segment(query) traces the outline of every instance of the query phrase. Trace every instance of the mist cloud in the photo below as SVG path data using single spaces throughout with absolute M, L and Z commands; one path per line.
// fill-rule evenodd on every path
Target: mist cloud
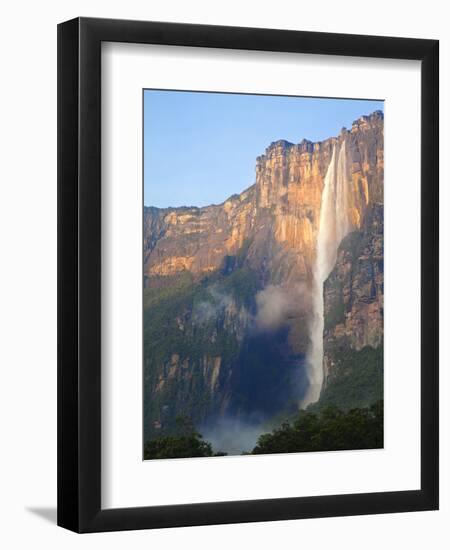
M 201 431 L 205 440 L 211 443 L 214 451 L 224 452 L 230 455 L 239 455 L 243 452 L 250 452 L 255 446 L 260 435 L 266 431 L 261 423 L 255 424 L 248 423 L 243 420 L 225 417 L 220 419 L 212 426 L 208 428 L 204 427 Z
M 240 306 L 240 314 L 246 314 L 248 320 L 257 331 L 273 331 L 279 328 L 291 318 L 304 314 L 310 306 L 311 298 L 305 284 L 298 283 L 287 286 L 269 285 L 255 294 L 255 309 L 252 313 L 244 306 Z M 193 318 L 194 322 L 201 324 L 220 317 L 229 309 L 239 309 L 233 296 L 213 287 L 209 289 L 209 299 L 196 303 L 193 309 Z
M 257 312 L 255 316 L 255 323 L 257 328 L 261 330 L 268 330 L 272 331 L 277 329 L 291 317 L 299 314 L 305 311 L 308 305 L 308 296 L 305 286 L 301 284 L 297 284 L 289 287 L 270 285 L 256 294 Z
M 212 300 L 205 300 L 195 304 L 193 311 L 193 315 L 196 322 L 201 323 L 205 323 L 214 318 L 216 318 L 234 302 L 231 296 L 225 293 L 220 292 L 217 288 L 211 287 L 208 292 Z

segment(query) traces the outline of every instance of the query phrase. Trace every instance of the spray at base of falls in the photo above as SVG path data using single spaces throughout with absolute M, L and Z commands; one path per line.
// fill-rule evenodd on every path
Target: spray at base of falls
M 310 323 L 310 348 L 307 355 L 307 375 L 309 383 L 308 389 L 301 403 L 302 408 L 319 400 L 324 378 L 323 357 L 324 307 L 323 287 L 336 262 L 338 248 L 341 241 L 350 232 L 350 226 L 348 214 L 348 181 L 345 139 L 340 146 L 337 142 L 333 148 L 332 157 L 325 176 L 322 194 L 319 225 L 316 246 L 316 258 L 313 270 L 313 296 L 312 319 Z

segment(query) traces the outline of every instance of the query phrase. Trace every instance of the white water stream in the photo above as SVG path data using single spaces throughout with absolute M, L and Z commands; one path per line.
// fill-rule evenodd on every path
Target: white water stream
M 321 201 L 320 218 L 316 246 L 316 258 L 313 270 L 313 313 L 310 325 L 310 347 L 307 358 L 307 372 L 309 387 L 300 406 L 305 407 L 319 399 L 324 379 L 323 358 L 324 304 L 323 286 L 334 266 L 336 261 L 338 247 L 343 238 L 348 234 L 350 227 L 348 215 L 348 182 L 347 161 L 345 141 L 340 145 L 334 144 L 332 156 L 325 178 Z

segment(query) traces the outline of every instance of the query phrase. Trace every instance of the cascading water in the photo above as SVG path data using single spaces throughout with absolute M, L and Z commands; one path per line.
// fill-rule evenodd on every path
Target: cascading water
M 310 323 L 310 347 L 307 359 L 307 372 L 309 387 L 301 404 L 302 408 L 318 400 L 321 392 L 324 377 L 323 362 L 324 301 L 323 286 L 334 266 L 336 261 L 338 247 L 342 239 L 348 234 L 350 227 L 348 215 L 348 185 L 346 151 L 345 140 L 340 144 L 334 144 L 332 157 L 326 173 L 322 194 L 319 225 L 316 246 L 316 258 L 313 270 L 313 290 L 312 319 Z

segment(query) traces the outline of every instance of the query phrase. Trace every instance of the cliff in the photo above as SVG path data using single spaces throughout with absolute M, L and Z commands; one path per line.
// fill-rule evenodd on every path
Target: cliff
M 335 266 L 324 286 L 324 357 L 323 362 L 325 373 L 324 385 L 321 397 L 322 401 L 346 408 L 358 406 L 363 407 L 383 398 L 383 336 L 384 298 L 383 203 L 373 203 L 367 211 L 363 226 L 360 231 L 356 231 L 347 236 L 340 245 Z
M 222 415 L 266 418 L 298 402 L 308 383 L 304 370 L 305 357 L 310 344 L 309 325 L 312 313 L 313 275 L 324 181 L 335 149 L 345 144 L 348 190 L 345 205 L 349 225 L 348 234 L 339 248 L 335 266 L 324 286 L 325 335 L 324 345 L 325 387 L 333 377 L 334 351 L 340 345 L 359 352 L 366 346 L 377 348 L 382 344 L 383 178 L 383 114 L 377 111 L 355 121 L 349 130 L 343 128 L 339 135 L 316 144 L 305 140 L 296 145 L 282 140 L 272 143 L 256 161 L 256 177 L 253 186 L 218 205 L 160 209 L 148 206 L 144 210 L 144 327 L 145 335 L 144 364 L 144 423 L 147 436 L 173 426 L 177 415 L 187 415 L 198 425 Z
M 256 183 L 240 194 L 232 196 L 222 204 L 202 208 L 190 207 L 159 209 L 145 206 L 144 227 L 144 273 L 146 277 L 172 275 L 186 270 L 197 276 L 217 270 L 226 255 L 235 255 L 248 238 L 255 239 L 248 251 L 248 259 L 255 268 L 271 272 L 271 277 L 275 282 L 310 278 L 314 257 L 324 177 L 331 158 L 333 144 L 346 141 L 351 170 L 352 190 L 348 207 L 350 218 L 355 227 L 359 227 L 369 200 L 369 187 L 371 201 L 381 202 L 383 194 L 383 114 L 378 111 L 354 122 L 350 130 L 342 129 L 340 136 L 316 144 L 305 140 L 296 145 L 282 140 L 272 143 L 256 161 Z M 279 264 L 286 259 L 289 272 L 273 273 L 272 267 Z M 262 254 L 261 243 L 270 253 L 269 257 Z

